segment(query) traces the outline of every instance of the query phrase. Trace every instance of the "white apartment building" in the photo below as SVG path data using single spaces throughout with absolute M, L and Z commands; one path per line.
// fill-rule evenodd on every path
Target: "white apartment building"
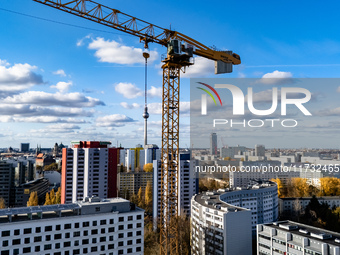
M 340 234 L 322 229 L 290 221 L 283 221 L 281 222 L 277 222 L 266 224 L 261 224 L 257 226 L 257 254 L 260 255 L 283 254 L 316 255 L 340 255 Z
M 220 196 L 220 200 L 231 205 L 248 209 L 251 211 L 251 221 L 253 234 L 255 235 L 256 227 L 257 224 L 266 223 L 272 222 L 278 220 L 278 196 L 277 187 L 276 183 L 271 182 L 267 181 L 257 181 L 252 183 L 246 188 L 222 189 L 218 191 L 225 191 Z
M 187 152 L 181 152 L 179 156 L 180 159 L 179 164 L 179 175 L 178 202 L 178 213 L 184 212 L 186 215 L 190 215 L 190 203 L 191 197 L 198 193 L 198 177 L 194 170 L 197 160 L 191 160 L 190 157 L 191 155 L 189 151 Z M 160 174 L 161 168 L 161 164 L 160 160 L 155 160 L 153 164 L 154 168 L 153 173 L 153 215 L 155 219 L 154 223 L 156 224 L 157 220 L 160 215 L 160 190 L 165 188 L 161 186 L 161 179 Z
M 252 212 L 248 209 L 231 205 L 222 201 L 220 197 L 225 191 L 217 192 L 208 192 L 196 195 L 191 199 L 191 250 L 193 255 L 199 255 L 203 254 L 208 255 L 248 255 L 252 254 L 252 223 L 251 225 Z
M 129 254 L 140 255 L 144 254 L 144 210 L 130 205 L 130 202 L 121 198 L 109 199 L 90 198 L 81 202 L 70 204 L 27 207 L 7 209 L 0 210 L 0 239 L 1 255 L 62 255 L 85 254 L 108 255 Z

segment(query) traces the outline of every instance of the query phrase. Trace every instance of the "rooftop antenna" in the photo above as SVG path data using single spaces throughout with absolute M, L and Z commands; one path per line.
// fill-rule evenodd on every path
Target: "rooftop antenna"
M 143 52 L 143 56 L 145 59 L 145 104 L 143 116 L 144 120 L 144 148 L 146 148 L 147 142 L 147 120 L 149 117 L 147 103 L 147 60 L 149 57 L 150 56 L 148 52 L 146 51 Z

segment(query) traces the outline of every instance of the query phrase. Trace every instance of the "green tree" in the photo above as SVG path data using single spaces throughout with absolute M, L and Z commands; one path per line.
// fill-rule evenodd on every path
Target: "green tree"
M 6 204 L 4 198 L 2 197 L 0 197 L 0 209 L 2 209 L 6 208 Z
M 152 163 L 148 163 L 144 165 L 143 170 L 146 172 L 153 172 L 153 164 Z
M 29 199 L 27 203 L 27 207 L 32 206 L 38 206 L 38 198 L 37 191 L 33 191 L 35 192 L 31 192 L 30 195 Z
M 55 203 L 57 204 L 61 204 L 61 187 L 59 187 L 56 193 Z
M 51 205 L 52 203 L 51 202 L 49 193 L 47 191 L 45 199 L 45 204 L 43 205 Z

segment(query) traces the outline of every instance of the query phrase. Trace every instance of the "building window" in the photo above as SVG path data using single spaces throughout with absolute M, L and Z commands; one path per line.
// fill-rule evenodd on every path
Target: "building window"
M 52 226 L 46 226 L 45 228 L 45 232 L 50 231 L 52 231 Z
M 15 239 L 12 241 L 12 245 L 20 245 L 20 241 L 22 240 L 19 239 Z
M 100 211 L 100 207 L 96 207 L 95 209 L 97 213 L 98 212 Z
M 133 228 L 133 224 L 128 224 L 128 229 L 132 229 Z
M 106 233 L 105 232 L 105 228 L 102 228 L 101 231 L 102 234 Z
M 108 247 L 108 249 L 114 249 L 114 244 L 109 244 Z
M 141 243 L 141 239 L 137 239 L 136 243 L 138 244 Z
M 92 231 L 91 229 L 91 234 L 93 235 L 98 234 L 98 230 L 97 229 L 93 229 Z
M 39 252 L 40 250 L 40 246 L 35 246 L 35 252 Z
M 142 215 L 137 215 L 137 220 L 138 220 L 142 219 Z
M 56 231 L 61 230 L 61 225 L 56 225 L 56 230 L 58 230 Z
M 131 237 L 133 236 L 133 233 L 132 232 L 128 232 L 128 235 L 126 236 Z
M 42 237 L 41 236 L 37 236 L 35 237 L 34 238 L 34 242 L 41 242 L 42 241 Z
M 2 231 L 2 237 L 10 236 L 10 231 Z
M 114 227 L 110 227 L 108 230 L 109 234 L 111 232 L 114 232 Z
M 106 220 L 100 220 L 100 225 L 106 225 Z
M 56 249 L 59 249 L 60 247 L 60 243 L 56 243 L 55 246 Z
M 88 231 L 86 229 L 83 233 L 84 236 L 88 236 Z
M 100 242 L 106 242 L 106 237 L 100 237 Z
M 123 250 L 118 250 L 118 253 L 119 255 L 124 254 Z
M 128 216 L 128 221 L 132 221 L 133 220 L 133 216 Z
M 78 250 L 73 250 L 73 255 L 77 255 L 80 254 L 80 249 L 76 249 Z
M 97 247 L 91 247 L 91 252 L 96 252 L 97 251 Z
M 113 241 L 114 239 L 113 235 L 112 237 L 111 235 L 109 238 L 109 241 Z
M 68 232 L 69 233 L 65 233 L 65 238 L 70 238 L 70 233 Z
M 62 238 L 62 234 L 55 234 L 54 236 L 54 240 L 55 238 L 57 240 Z
M 51 244 L 45 244 L 44 246 L 44 250 L 51 250 L 52 246 Z
M 4 240 L 3 243 L 4 244 L 1 246 L 6 247 L 8 246 L 8 240 Z
M 119 217 L 119 222 L 123 222 L 124 221 L 124 217 Z
M 128 248 L 130 249 L 127 249 L 127 253 L 132 253 L 132 248 Z
M 20 235 L 20 231 L 21 230 L 18 229 L 14 230 L 14 235 Z
M 9 250 L 3 250 L 2 252 L 1 250 L 1 255 L 10 255 Z
M 64 224 L 64 229 L 71 229 L 71 224 Z
M 89 222 L 83 222 L 83 227 L 89 227 Z
M 110 219 L 110 224 L 114 224 L 114 219 Z
M 30 234 L 32 231 L 32 229 L 30 228 L 25 228 L 24 230 L 24 234 Z
M 127 243 L 127 245 L 132 245 L 132 240 L 128 240 Z
M 79 228 L 79 223 L 75 223 L 75 228 Z
M 137 223 L 137 228 L 141 228 L 142 224 L 141 223 Z
M 136 250 L 136 252 L 140 252 L 141 251 L 141 247 L 137 247 Z
M 70 247 L 71 246 L 71 242 L 69 240 L 68 242 L 64 242 L 64 247 Z
M 89 243 L 89 239 L 83 239 L 82 241 L 82 245 L 90 244 Z
M 137 231 L 137 234 L 135 235 L 140 236 L 141 235 L 141 231 Z
M 30 238 L 25 238 L 24 241 L 25 244 L 29 244 L 30 242 Z
M 119 225 L 119 230 L 124 230 L 124 225 Z
M 97 239 L 96 238 L 92 238 L 92 243 L 96 243 L 97 241 Z
M 93 221 L 93 225 L 92 223 L 93 226 L 97 226 L 97 221 Z
M 87 254 L 88 253 L 88 249 L 86 248 L 84 248 L 83 251 L 84 254 Z
M 80 231 L 76 231 L 75 233 L 74 231 L 73 237 L 79 237 L 80 235 Z
M 123 233 L 119 233 L 118 238 L 124 238 L 124 234 Z
M 46 241 L 50 241 L 51 239 L 51 235 L 46 235 Z

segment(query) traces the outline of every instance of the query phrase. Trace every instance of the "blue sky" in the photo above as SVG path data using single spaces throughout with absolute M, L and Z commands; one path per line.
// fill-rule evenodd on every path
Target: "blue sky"
M 55 142 L 68 144 L 73 140 L 107 140 L 130 147 L 143 142 L 143 111 L 144 67 L 141 55 L 143 45 L 139 43 L 139 39 L 100 25 L 31 1 L 13 0 L 0 2 L 1 21 L 0 26 L 0 147 L 19 147 L 20 142 L 30 142 L 32 147 L 40 144 L 44 147 L 52 147 Z M 97 1 L 162 27 L 171 28 L 189 36 L 209 46 L 214 45 L 218 48 L 232 50 L 241 56 L 242 64 L 235 67 L 232 74 L 218 75 L 219 78 L 235 77 L 260 78 L 267 74 L 280 75 L 297 78 L 330 77 L 339 77 L 340 65 L 340 39 L 338 15 L 339 4 L 336 0 L 325 3 L 306 1 L 210 1 L 208 5 L 206 1 L 126 1 L 121 0 L 107 1 Z M 152 43 L 150 47 L 151 55 L 148 80 L 150 111 L 149 142 L 160 144 L 160 109 L 161 99 L 160 94 L 162 81 L 160 63 L 161 55 L 165 53 L 166 49 Z M 213 62 L 196 58 L 195 64 L 181 80 L 182 115 L 181 120 L 181 147 L 189 146 L 189 77 L 216 77 L 213 73 Z M 11 11 L 55 21 L 50 22 L 10 12 Z M 340 93 L 324 88 L 324 92 L 332 94 L 336 98 Z M 84 29 L 60 24 L 56 22 L 60 22 L 88 28 Z M 332 108 L 336 108 L 339 102 L 332 100 Z

